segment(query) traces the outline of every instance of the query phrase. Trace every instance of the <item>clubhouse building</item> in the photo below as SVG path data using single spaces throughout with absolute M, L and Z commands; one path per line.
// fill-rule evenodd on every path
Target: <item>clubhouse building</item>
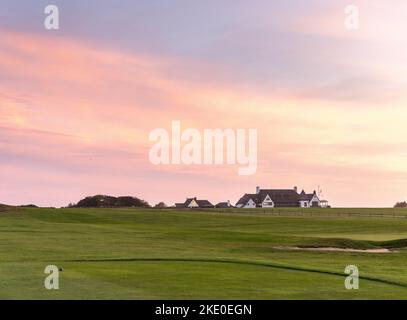
M 299 207 L 303 208 L 314 207 L 328 207 L 328 202 L 325 200 L 320 200 L 316 192 L 311 193 L 307 193 L 303 190 L 299 194 L 296 186 L 292 189 L 262 189 L 258 186 L 256 189 L 256 193 L 250 194 L 244 194 L 239 200 L 236 205 L 237 208 L 262 208 L 285 207 Z

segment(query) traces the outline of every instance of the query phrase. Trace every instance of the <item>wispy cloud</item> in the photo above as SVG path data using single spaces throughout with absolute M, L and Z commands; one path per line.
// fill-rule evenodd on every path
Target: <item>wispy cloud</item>
M 350 35 L 341 29 L 343 21 L 343 8 L 324 5 L 322 10 L 314 13 L 312 22 L 300 16 L 298 9 L 310 10 L 301 4 L 293 14 L 285 7 L 271 6 L 269 1 L 260 1 L 264 8 L 279 9 L 282 16 L 274 21 L 266 21 L 266 11 L 249 11 L 243 2 L 238 3 L 235 14 L 221 23 L 213 17 L 213 31 L 196 26 L 202 37 L 201 41 L 188 36 L 182 48 L 174 44 L 149 50 L 134 45 L 121 49 L 111 41 L 91 41 L 70 35 L 50 36 L 39 33 L 0 31 L 0 150 L 1 185 L 0 202 L 18 203 L 33 202 L 44 205 L 64 205 L 92 193 L 134 194 L 153 202 L 164 200 L 169 204 L 195 194 L 213 200 L 235 200 L 258 185 L 273 187 L 303 186 L 309 190 L 321 185 L 329 199 L 336 205 L 390 205 L 401 197 L 407 171 L 403 163 L 407 141 L 405 130 L 406 77 L 403 54 L 406 47 L 403 41 L 396 52 L 396 35 L 390 43 L 385 38 L 386 32 L 379 36 L 380 44 L 387 42 L 388 46 L 372 52 L 372 44 L 376 39 L 373 33 Z M 156 127 L 169 128 L 172 120 L 181 120 L 183 128 L 257 128 L 259 133 L 258 174 L 247 177 L 237 177 L 235 168 L 224 166 L 154 166 L 148 162 L 148 133 Z M 170 42 L 169 34 L 150 40 L 161 44 Z M 363 195 L 355 195 L 355 190 L 363 190 Z

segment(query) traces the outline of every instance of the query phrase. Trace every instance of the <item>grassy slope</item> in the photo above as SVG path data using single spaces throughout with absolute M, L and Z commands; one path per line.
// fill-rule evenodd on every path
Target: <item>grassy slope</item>
M 65 209 L 61 210 L 24 208 L 0 213 L 0 298 L 122 298 L 126 299 L 171 298 L 179 299 L 192 298 L 255 298 L 260 299 L 283 298 L 322 298 L 333 299 L 400 298 L 407 299 L 407 272 L 405 266 L 407 259 L 407 250 L 400 248 L 398 253 L 381 254 L 330 252 L 300 252 L 275 249 L 276 246 L 306 245 L 369 248 L 392 246 L 403 247 L 405 242 L 391 240 L 407 238 L 407 218 L 392 218 L 394 211 L 380 210 L 387 218 L 344 216 L 345 210 L 321 211 L 322 215 L 307 216 L 303 214 L 293 215 L 293 210 L 274 212 L 272 216 L 256 211 L 241 214 L 120 209 Z M 362 276 L 384 281 L 361 279 L 359 291 L 349 291 L 344 289 L 342 276 L 345 266 L 350 264 L 358 265 Z M 57 291 L 48 291 L 43 288 L 44 269 L 47 264 L 55 264 L 66 269 L 61 274 L 61 289 Z M 407 211 L 397 211 L 401 215 Z

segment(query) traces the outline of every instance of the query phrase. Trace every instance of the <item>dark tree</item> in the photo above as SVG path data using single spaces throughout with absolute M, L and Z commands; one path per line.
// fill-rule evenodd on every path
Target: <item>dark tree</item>
M 164 202 L 160 202 L 158 203 L 153 207 L 158 208 L 167 208 L 167 206 Z
M 115 197 L 104 195 L 97 195 L 95 196 L 90 196 L 80 200 L 77 204 L 72 206 L 73 207 L 101 208 L 126 207 L 150 207 L 147 201 L 145 201 L 136 197 L 127 196 Z
M 399 202 L 395 204 L 394 208 L 407 208 L 407 202 L 403 201 L 405 202 Z

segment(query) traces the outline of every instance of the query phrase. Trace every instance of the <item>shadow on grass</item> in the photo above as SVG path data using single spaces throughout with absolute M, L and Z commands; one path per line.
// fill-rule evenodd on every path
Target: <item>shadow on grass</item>
M 214 258 L 114 258 L 108 259 L 88 259 L 66 260 L 63 261 L 67 262 L 189 262 L 212 263 L 220 263 L 235 264 L 255 266 L 265 267 L 279 269 L 294 271 L 324 274 L 343 277 L 347 277 L 348 275 L 339 272 L 317 269 L 279 264 L 262 261 L 255 261 L 238 259 L 218 258 L 220 259 Z M 407 284 L 405 283 L 369 276 L 358 275 L 360 279 L 406 288 L 407 290 Z

